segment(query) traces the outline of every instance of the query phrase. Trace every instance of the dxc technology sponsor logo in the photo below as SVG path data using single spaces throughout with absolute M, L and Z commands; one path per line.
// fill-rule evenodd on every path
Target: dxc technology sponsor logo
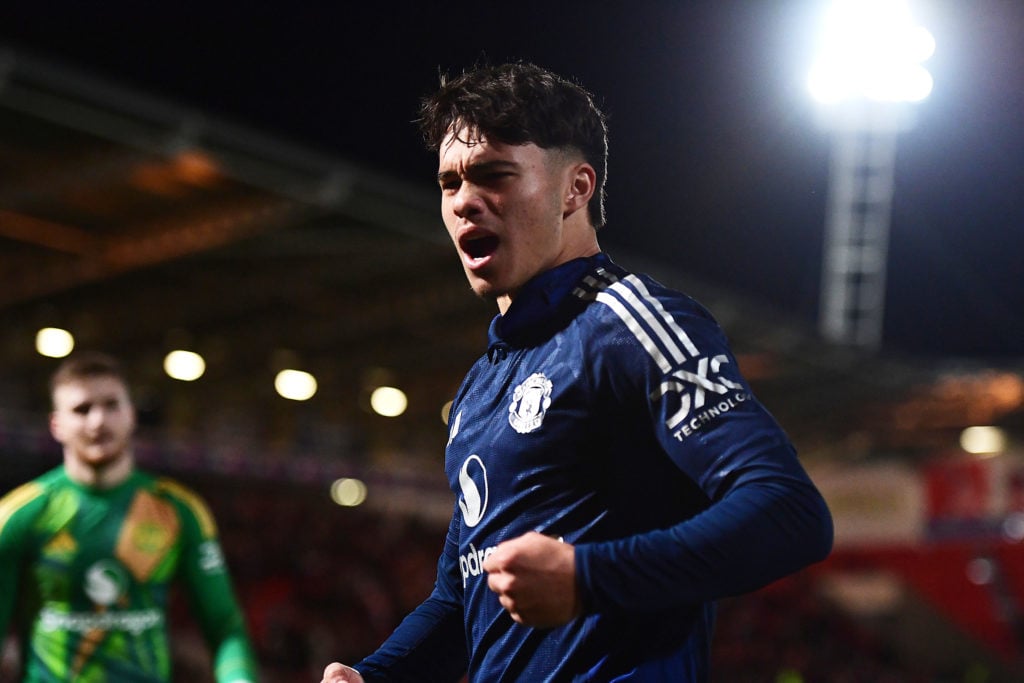
M 680 408 L 666 420 L 666 426 L 673 431 L 672 436 L 680 442 L 716 417 L 734 408 L 751 397 L 742 384 L 733 381 L 722 375 L 722 366 L 729 363 L 728 356 L 721 354 L 711 358 L 698 358 L 695 371 L 679 369 L 669 374 L 651 398 L 656 400 L 670 393 L 677 393 L 680 398 Z

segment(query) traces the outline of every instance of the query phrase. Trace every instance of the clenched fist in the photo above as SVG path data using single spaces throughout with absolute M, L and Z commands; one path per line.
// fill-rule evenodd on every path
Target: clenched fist
M 336 662 L 328 665 L 325 669 L 321 683 L 364 683 L 364 679 L 356 670 L 342 664 Z
M 530 532 L 522 536 L 500 543 L 484 561 L 483 568 L 488 574 L 488 587 L 499 596 L 499 601 L 517 623 L 540 628 L 559 626 L 566 623 L 580 613 L 580 603 L 576 583 L 574 546 L 536 532 Z

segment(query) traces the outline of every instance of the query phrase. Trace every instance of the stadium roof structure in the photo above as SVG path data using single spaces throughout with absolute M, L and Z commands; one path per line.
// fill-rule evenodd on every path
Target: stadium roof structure
M 139 385 L 135 390 L 144 425 L 284 453 L 316 451 L 343 462 L 404 463 L 422 453 L 438 473 L 445 429 L 439 411 L 481 349 L 493 307 L 471 295 L 441 225 L 434 188 L 411 184 L 210 116 L 198 109 L 164 101 L 71 69 L 0 49 L 0 409 L 9 416 L 46 411 L 45 382 L 56 361 L 34 352 L 34 335 L 41 326 L 61 326 L 75 333 L 78 347 L 108 350 L 123 358 Z M 863 436 L 901 406 L 918 405 L 932 393 L 941 372 L 822 342 L 812 330 L 654 261 L 612 251 L 617 260 L 689 292 L 710 308 L 722 322 L 754 387 L 809 457 L 837 457 L 888 446 Z M 320 386 L 314 398 L 303 404 L 284 401 L 273 391 L 273 373 L 288 366 L 315 374 Z M 365 410 L 368 389 L 381 381 L 403 387 L 411 406 L 402 418 L 382 418 Z M 207 360 L 207 374 L 192 384 L 169 379 L 162 371 L 163 356 L 175 347 L 200 352 Z M 908 435 L 898 431 L 888 445 L 903 453 L 945 442 L 952 424 L 921 420 Z

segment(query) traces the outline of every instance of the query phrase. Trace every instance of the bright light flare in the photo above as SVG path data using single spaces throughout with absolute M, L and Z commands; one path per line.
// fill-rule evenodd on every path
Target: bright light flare
M 346 507 L 354 507 L 362 504 L 365 500 L 367 496 L 367 488 L 364 482 L 358 479 L 352 478 L 339 478 L 332 483 L 330 490 L 331 499 L 338 505 Z
M 1002 525 L 1002 530 L 1003 536 L 1008 542 L 1018 543 L 1024 540 L 1024 513 L 1020 512 L 1014 512 L 1006 516 Z
M 73 335 L 68 331 L 61 328 L 46 327 L 37 331 L 35 343 L 36 350 L 40 355 L 53 358 L 62 358 L 68 356 L 74 348 L 75 342 Z
M 198 379 L 205 373 L 206 365 L 204 358 L 200 355 L 194 352 L 183 350 L 173 350 L 165 356 L 163 365 L 165 373 L 170 377 L 182 381 L 194 381 Z
M 826 104 L 855 99 L 916 102 L 927 98 L 933 87 L 932 75 L 921 65 L 935 52 L 935 40 L 929 31 L 913 22 L 907 2 L 892 0 L 835 0 L 825 16 L 820 39 L 820 51 L 808 75 L 808 88 L 815 99 Z
M 394 387 L 382 386 L 373 390 L 370 397 L 370 405 L 373 411 L 378 414 L 387 417 L 396 417 L 402 415 L 408 407 L 408 400 L 406 394 L 401 390 Z
M 966 567 L 965 572 L 969 581 L 973 584 L 980 586 L 988 585 L 992 582 L 995 576 L 995 567 L 992 561 L 987 558 L 981 557 L 970 560 Z
M 304 401 L 310 399 L 316 393 L 318 386 L 315 377 L 307 372 L 290 369 L 280 370 L 276 376 L 274 386 L 279 395 L 287 399 L 298 401 Z
M 960 443 L 962 448 L 969 453 L 981 455 L 993 455 L 1003 452 L 1007 445 L 1007 438 L 1005 433 L 1002 429 L 992 426 L 972 426 L 963 430 L 960 436 Z

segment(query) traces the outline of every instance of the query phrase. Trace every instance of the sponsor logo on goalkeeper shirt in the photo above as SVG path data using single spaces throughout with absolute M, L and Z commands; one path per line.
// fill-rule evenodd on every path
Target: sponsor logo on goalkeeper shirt
M 205 572 L 209 574 L 220 572 L 226 567 L 222 550 L 218 542 L 211 540 L 201 543 L 198 549 L 198 560 L 200 568 Z
M 127 574 L 122 566 L 113 559 L 99 560 L 86 570 L 84 588 L 86 595 L 96 604 L 103 607 L 107 607 L 118 601 L 125 593 L 130 582 Z
M 86 633 L 101 631 L 121 631 L 137 635 L 143 632 L 163 625 L 164 617 L 161 611 L 156 608 L 120 611 L 109 611 L 94 613 L 71 612 L 66 613 L 47 607 L 40 611 L 40 624 L 43 630 L 49 632 L 63 632 Z
M 124 605 L 130 582 L 128 571 L 115 559 L 103 559 L 92 564 L 85 572 L 83 590 L 96 606 L 96 612 L 67 612 L 47 606 L 39 612 L 39 622 L 42 629 L 48 632 L 65 632 L 82 633 L 118 631 L 135 635 L 154 628 L 163 628 L 164 616 L 159 608 L 148 608 L 133 610 L 110 609 L 117 605 Z

